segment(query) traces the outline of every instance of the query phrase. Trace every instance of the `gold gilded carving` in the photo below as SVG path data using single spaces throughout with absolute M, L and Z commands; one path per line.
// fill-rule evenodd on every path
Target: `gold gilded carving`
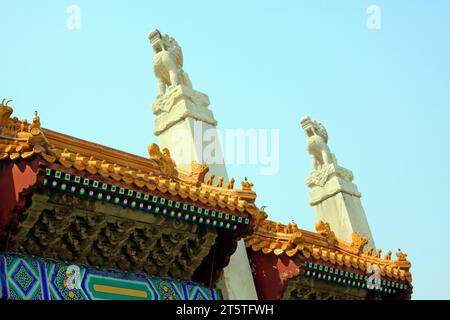
M 155 144 L 151 144 L 148 149 L 149 155 L 150 155 L 150 159 L 155 161 L 157 164 L 159 169 L 163 175 L 174 175 L 176 165 L 175 164 L 170 155 L 170 151 L 166 148 L 165 147 L 161 153 L 159 146 Z
M 200 184 L 205 181 L 204 180 L 206 175 L 209 170 L 209 167 L 205 164 L 200 164 L 195 161 L 192 161 L 191 166 L 192 175 L 196 177 L 197 181 L 196 179 L 197 184 Z
M 350 250 L 355 254 L 359 255 L 362 253 L 364 246 L 368 243 L 368 239 L 361 236 L 357 233 L 356 232 L 352 233 L 352 241 Z
M 299 229 L 296 223 L 292 219 L 291 223 L 290 221 L 286 227 L 285 226 L 284 232 L 287 233 L 291 234 L 295 233 L 299 231 Z
M 224 179 L 223 177 L 219 177 L 217 184 L 216 183 L 215 187 L 222 188 L 223 186 Z
M 384 259 L 385 260 L 391 260 L 392 254 L 392 252 L 390 251 L 388 251 L 385 256 Z
M 374 257 L 377 258 L 381 258 L 382 249 L 377 249 L 376 253 Z
M 245 176 L 245 179 L 242 183 L 241 181 L 242 189 L 242 190 L 247 191 L 251 191 L 253 186 L 254 186 L 254 184 L 250 182 L 251 183 L 249 183 L 247 178 Z
M 319 234 L 326 237 L 329 246 L 333 247 L 335 243 L 336 239 L 334 232 L 331 229 L 329 223 L 319 220 L 316 224 L 315 228 L 318 233 Z
M 211 186 L 212 186 L 215 176 L 216 175 L 211 175 L 208 179 L 205 184 Z
M 40 127 L 41 125 L 39 116 L 36 111 L 32 124 L 28 123 L 26 119 L 19 121 L 17 117 L 10 119 L 13 109 L 8 104 L 11 100 L 5 102 L 5 98 L 1 104 L 0 102 L 0 160 L 7 159 L 8 157 L 12 160 L 24 159 L 28 159 L 37 154 L 48 156 L 52 156 L 50 154 L 46 154 L 48 147 L 48 142 Z
M 293 221 L 287 225 L 283 225 L 277 222 L 267 220 L 267 213 L 263 212 L 264 205 L 254 217 L 256 221 L 255 232 L 244 240 L 246 247 L 256 252 L 260 251 L 265 254 L 269 254 L 280 255 L 284 253 L 290 258 L 300 253 L 304 258 L 309 259 L 313 257 L 338 266 L 345 266 L 365 271 L 368 265 L 376 263 L 382 270 L 386 270 L 386 277 L 396 277 L 402 280 L 411 282 L 410 262 L 406 260 L 406 255 L 399 250 L 396 261 L 392 261 L 389 253 L 382 260 L 381 255 L 381 248 L 374 257 L 373 255 L 374 247 L 369 248 L 365 253 L 362 253 L 363 248 L 366 244 L 366 239 L 356 234 L 353 235 L 353 240 L 351 244 L 334 238 L 334 246 L 332 250 L 328 242 L 333 243 L 333 238 L 328 239 L 331 231 L 327 226 L 325 222 L 318 222 L 316 226 L 317 233 L 307 231 L 299 229 Z M 324 245 L 323 236 L 327 238 L 327 244 Z M 393 271 L 398 269 L 397 274 Z
M 397 254 L 396 252 L 397 260 L 400 261 L 407 261 L 406 256 L 407 258 L 407 254 L 403 253 L 399 248 Z
M 374 255 L 373 254 L 374 249 L 375 248 L 371 247 L 366 251 L 365 255 L 370 256 Z
M 235 180 L 233 177 L 228 183 L 226 188 L 228 189 L 232 189 L 230 190 L 234 189 L 234 186 Z
M 13 101 L 11 100 L 3 99 L 3 100 L 0 104 L 0 126 L 6 126 L 9 118 L 13 112 L 13 110 L 8 104 Z

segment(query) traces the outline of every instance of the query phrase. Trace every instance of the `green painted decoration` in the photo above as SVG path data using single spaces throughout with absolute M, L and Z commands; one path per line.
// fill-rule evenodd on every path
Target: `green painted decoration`
M 0 300 L 223 300 L 220 292 L 215 289 L 210 289 L 190 281 L 182 281 L 151 276 L 75 265 L 65 262 L 14 254 L 0 254 Z

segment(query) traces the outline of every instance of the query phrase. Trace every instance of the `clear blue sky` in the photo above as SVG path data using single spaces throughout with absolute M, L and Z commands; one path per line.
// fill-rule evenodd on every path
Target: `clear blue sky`
M 299 125 L 299 118 L 306 113 L 323 122 L 329 131 L 331 148 L 341 165 L 353 170 L 376 243 L 384 252 L 401 248 L 412 262 L 414 299 L 450 298 L 450 279 L 446 274 L 450 260 L 450 206 L 445 202 L 449 195 L 450 167 L 449 121 L 450 115 L 450 1 L 439 0 L 251 1 L 10 1 L 0 0 L 0 37 L 2 45 L 0 52 L 0 96 L 14 99 L 15 115 L 32 119 L 34 109 L 39 110 L 43 126 L 85 139 L 145 156 L 148 143 L 157 141 L 153 134 L 153 116 L 150 106 L 156 95 L 156 82 L 152 70 L 152 51 L 147 39 L 147 32 L 155 27 L 174 36 L 184 49 L 185 69 L 190 75 L 194 88 L 208 94 L 221 130 L 232 128 L 280 128 L 280 172 L 273 176 L 260 176 L 258 166 L 229 166 L 229 174 L 240 180 L 246 175 L 254 181 L 259 205 L 267 205 L 271 218 L 285 222 L 294 219 L 301 228 L 313 230 L 315 219 L 309 204 L 304 180 L 310 171 L 309 157 L 305 149 L 305 136 Z M 73 3 L 81 7 L 81 30 L 68 30 L 66 8 Z M 367 6 L 377 4 L 381 10 L 381 30 L 367 30 Z

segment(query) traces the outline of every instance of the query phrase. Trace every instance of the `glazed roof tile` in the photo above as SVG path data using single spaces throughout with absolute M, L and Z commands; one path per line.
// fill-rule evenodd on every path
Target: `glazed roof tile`
M 257 221 L 254 233 L 245 239 L 245 246 L 256 252 L 260 251 L 266 254 L 273 254 L 277 256 L 286 254 L 289 258 L 299 254 L 308 259 L 312 259 L 321 260 L 341 267 L 345 266 L 350 267 L 364 271 L 371 265 L 377 265 L 380 269 L 381 275 L 386 277 L 404 280 L 411 283 L 412 277 L 409 271 L 411 264 L 406 258 L 407 256 L 404 252 L 398 251 L 396 260 L 391 260 L 391 251 L 382 258 L 380 248 L 373 256 L 373 248 L 369 248 L 365 253 L 362 248 L 367 244 L 367 240 L 356 233 L 353 234 L 353 239 L 352 243 L 348 243 L 335 237 L 328 224 L 320 220 L 316 226 L 317 233 L 300 229 L 293 221 L 287 225 L 265 219 L 268 217 L 264 214 L 257 217 Z
M 48 164 L 56 164 L 101 177 L 114 179 L 139 188 L 165 193 L 205 204 L 223 209 L 236 210 L 252 214 L 258 211 L 254 203 L 257 194 L 252 190 L 252 184 L 242 181 L 242 189 L 236 189 L 229 187 L 214 186 L 204 180 L 209 168 L 205 165 L 192 162 L 191 173 L 177 168 L 167 149 L 160 150 L 156 143 L 148 147 L 149 159 L 49 130 L 41 127 L 37 112 L 31 124 L 24 120 L 20 121 L 16 118 L 11 118 L 12 108 L 0 103 L 0 160 L 6 160 L 17 161 L 21 159 L 30 159 L 34 157 L 39 157 Z

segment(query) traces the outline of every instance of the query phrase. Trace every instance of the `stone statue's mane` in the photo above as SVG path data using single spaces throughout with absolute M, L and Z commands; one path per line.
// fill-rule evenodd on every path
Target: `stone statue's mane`
M 324 139 L 325 143 L 328 143 L 328 134 L 326 129 L 324 125 L 323 126 L 320 122 L 314 121 L 313 120 L 313 125 L 316 132 L 316 133 Z
M 163 41 L 166 43 L 168 51 L 170 51 L 174 56 L 178 65 L 181 67 L 183 66 L 183 56 L 181 47 L 179 45 L 175 39 L 167 34 L 163 34 L 162 37 Z

